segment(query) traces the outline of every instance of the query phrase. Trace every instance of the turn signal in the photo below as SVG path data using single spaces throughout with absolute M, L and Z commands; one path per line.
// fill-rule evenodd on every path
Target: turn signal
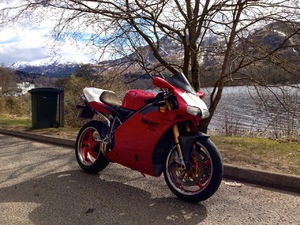
M 166 111 L 166 107 L 160 107 L 160 112 L 165 113 Z

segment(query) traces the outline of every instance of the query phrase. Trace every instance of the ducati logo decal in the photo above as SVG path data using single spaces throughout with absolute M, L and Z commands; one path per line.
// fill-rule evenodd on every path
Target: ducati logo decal
M 157 130 L 154 128 L 157 128 L 159 125 L 160 124 L 149 120 L 143 119 L 142 118 L 140 122 L 144 124 L 148 125 L 148 129 L 153 131 Z

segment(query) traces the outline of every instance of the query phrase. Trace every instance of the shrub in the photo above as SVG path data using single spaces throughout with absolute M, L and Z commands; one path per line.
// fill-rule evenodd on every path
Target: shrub
M 3 114 L 9 114 L 9 115 L 21 117 L 26 118 L 30 118 L 31 114 L 31 103 L 30 96 L 26 95 L 26 96 L 15 97 L 13 96 L 5 97 L 1 97 L 0 102 L 0 112 Z

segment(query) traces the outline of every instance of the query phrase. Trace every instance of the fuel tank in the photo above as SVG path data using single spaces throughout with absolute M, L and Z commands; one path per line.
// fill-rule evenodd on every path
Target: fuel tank
M 129 90 L 125 95 L 122 103 L 122 107 L 128 109 L 136 111 L 138 110 L 145 105 L 144 99 L 152 98 L 156 96 L 156 94 L 151 92 L 139 90 Z

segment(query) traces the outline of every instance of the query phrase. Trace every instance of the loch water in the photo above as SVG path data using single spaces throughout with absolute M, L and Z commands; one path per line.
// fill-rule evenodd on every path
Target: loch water
M 264 89 L 253 86 L 235 86 L 233 87 L 225 87 L 223 91 L 222 97 L 220 102 L 209 126 L 209 129 L 216 130 L 225 130 L 228 132 L 247 130 L 248 131 L 275 131 L 283 133 L 296 133 L 300 131 L 300 93 L 298 89 L 286 87 Z M 209 106 L 209 97 L 212 91 L 212 88 L 206 88 L 202 89 L 207 95 L 204 100 Z

